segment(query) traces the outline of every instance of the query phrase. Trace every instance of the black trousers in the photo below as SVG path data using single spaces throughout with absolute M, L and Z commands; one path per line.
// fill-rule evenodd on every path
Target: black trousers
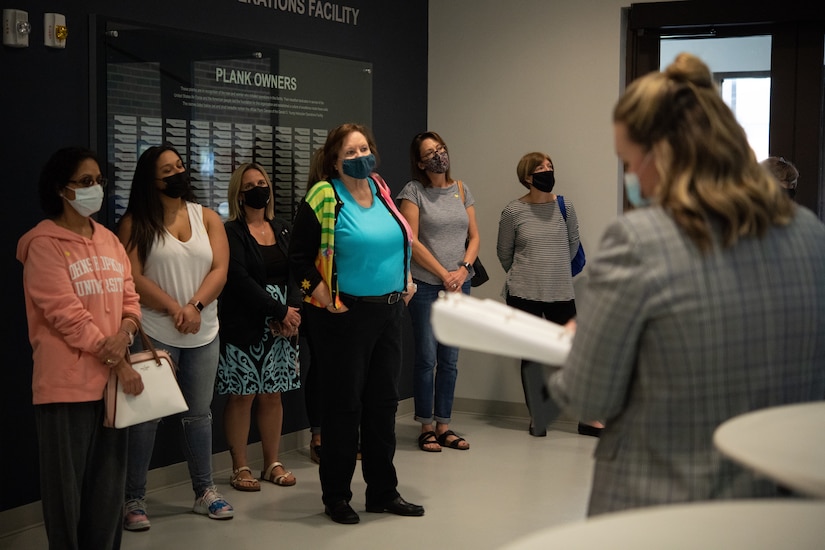
M 343 299 L 350 311 L 332 314 L 325 310 L 313 311 L 309 329 L 313 347 L 313 368 L 317 367 L 321 375 L 322 399 L 321 429 L 323 436 L 323 458 L 319 468 L 324 504 L 331 504 L 341 500 L 351 501 L 351 481 L 355 470 L 360 431 L 360 447 L 362 458 L 362 471 L 367 487 L 365 496 L 367 505 L 383 505 L 397 497 L 397 476 L 393 461 L 396 446 L 395 419 L 398 402 L 398 382 L 402 360 L 402 316 L 405 305 L 400 301 L 393 304 L 379 304 Z
M 526 403 L 532 419 L 532 425 L 538 428 L 545 428 L 551 419 L 546 418 L 540 403 L 533 403 L 540 396 L 545 399 L 548 397 L 543 365 L 529 360 L 521 360 L 521 376 Z M 508 305 L 558 324 L 564 324 L 576 315 L 575 300 L 560 302 L 546 302 L 534 301 L 508 295 L 505 300 Z

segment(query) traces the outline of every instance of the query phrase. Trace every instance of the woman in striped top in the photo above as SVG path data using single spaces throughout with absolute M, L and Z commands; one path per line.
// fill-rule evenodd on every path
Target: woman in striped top
M 506 275 L 503 295 L 508 305 L 560 324 L 565 323 L 576 315 L 571 262 L 578 249 L 579 239 L 577 215 L 572 201 L 565 199 L 566 215 L 562 212 L 553 190 L 555 182 L 553 162 L 548 154 L 533 151 L 522 157 L 517 166 L 518 180 L 529 192 L 508 204 L 502 212 L 500 220 L 497 245 L 497 255 Z M 524 360 L 520 366 L 526 402 L 531 415 L 530 435 L 546 436 L 546 419 L 541 417 L 540 408 L 530 403 L 528 387 L 535 384 L 543 384 L 542 369 L 537 363 Z M 579 425 L 580 434 L 590 432 L 588 425 Z

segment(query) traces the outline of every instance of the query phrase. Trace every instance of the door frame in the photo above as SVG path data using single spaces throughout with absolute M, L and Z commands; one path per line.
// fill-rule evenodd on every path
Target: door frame
M 631 4 L 627 16 L 625 63 L 626 69 L 625 78 L 627 83 L 649 72 L 659 70 L 660 40 L 662 36 L 730 37 L 771 34 L 771 63 L 770 154 L 781 156 L 793 161 L 800 171 L 800 182 L 796 197 L 797 202 L 816 212 L 821 219 L 825 219 L 825 138 L 823 134 L 825 75 L 823 68 L 825 52 L 825 3 L 788 0 L 763 3 L 718 2 L 690 1 Z

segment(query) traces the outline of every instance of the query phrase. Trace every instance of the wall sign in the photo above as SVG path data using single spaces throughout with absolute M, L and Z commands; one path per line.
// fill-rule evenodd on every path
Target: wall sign
M 199 202 L 225 215 L 229 177 L 240 164 L 253 161 L 261 164 L 271 176 L 275 188 L 276 214 L 291 219 L 295 208 L 306 190 L 310 159 L 313 151 L 324 144 L 328 130 L 346 121 L 372 125 L 372 67 L 371 63 L 175 32 L 108 22 L 105 44 L 106 112 L 104 116 L 107 158 L 114 184 L 110 189 L 108 220 L 115 225 L 126 208 L 137 158 L 148 147 L 168 142 L 175 146 L 190 170 Z

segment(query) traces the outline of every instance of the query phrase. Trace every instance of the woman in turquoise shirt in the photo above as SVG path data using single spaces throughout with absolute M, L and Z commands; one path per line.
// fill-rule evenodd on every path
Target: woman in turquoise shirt
M 323 455 L 319 468 L 326 514 L 336 523 L 355 524 L 361 520 L 349 503 L 352 497 L 351 484 L 360 437 L 363 476 L 366 482 L 366 511 L 411 516 L 423 516 L 424 508 L 403 500 L 397 490 L 397 476 L 393 461 L 396 443 L 395 421 L 398 399 L 397 383 L 401 368 L 402 322 L 403 308 L 415 290 L 409 271 L 411 235 L 407 224 L 396 209 L 385 183 L 375 172 L 375 143 L 368 129 L 358 124 L 345 124 L 332 130 L 312 165 L 320 170 L 296 214 L 290 250 L 290 269 L 305 297 L 305 315 L 312 343 L 313 367 L 321 371 Z

